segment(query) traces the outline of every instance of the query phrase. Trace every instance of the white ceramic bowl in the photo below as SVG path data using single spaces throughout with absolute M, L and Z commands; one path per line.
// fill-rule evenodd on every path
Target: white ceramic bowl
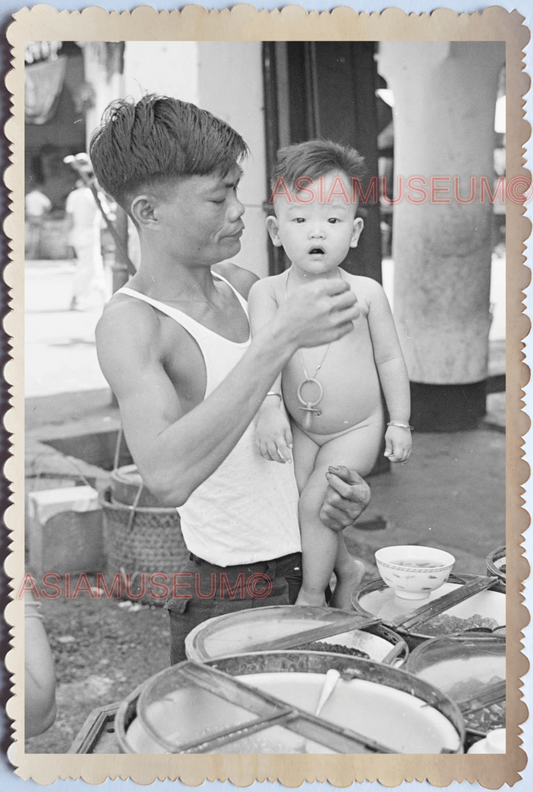
M 434 548 L 415 545 L 399 545 L 382 548 L 375 552 L 375 557 L 379 573 L 386 584 L 393 589 L 398 597 L 405 599 L 425 599 L 429 597 L 432 591 L 440 587 L 448 579 L 456 559 L 448 552 Z

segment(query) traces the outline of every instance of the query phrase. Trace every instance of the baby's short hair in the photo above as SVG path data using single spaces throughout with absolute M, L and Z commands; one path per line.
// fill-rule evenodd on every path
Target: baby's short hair
M 93 135 L 90 146 L 90 154 L 96 176 L 102 188 L 128 211 L 128 200 L 145 187 L 164 183 L 176 178 L 210 174 L 216 172 L 225 176 L 234 164 L 243 159 L 248 152 L 248 147 L 240 135 L 224 121 L 190 103 L 174 98 L 150 94 L 135 102 L 130 99 L 121 99 L 110 104 L 105 112 L 100 126 Z
M 278 152 L 272 183 L 273 187 L 282 180 L 289 190 L 294 190 L 297 179 L 305 177 L 313 181 L 334 171 L 342 171 L 350 180 L 362 177 L 365 172 L 364 159 L 355 148 L 328 140 L 316 139 L 295 144 L 282 148 Z

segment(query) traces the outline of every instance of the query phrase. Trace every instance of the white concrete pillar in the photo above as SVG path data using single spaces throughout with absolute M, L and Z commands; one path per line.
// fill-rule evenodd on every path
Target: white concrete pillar
M 250 154 L 244 167 L 245 171 L 239 191 L 239 196 L 246 209 L 244 220 L 246 229 L 242 238 L 242 246 L 240 254 L 232 259 L 237 264 L 251 270 L 261 277 L 268 275 L 268 238 L 265 223 L 264 203 L 267 197 L 266 156 L 262 62 L 262 42 L 220 42 L 198 42 L 199 52 L 199 105 L 225 121 L 239 132 L 250 148 Z
M 482 176 L 493 187 L 494 117 L 498 78 L 505 56 L 505 44 L 501 42 L 384 42 L 380 45 L 379 69 L 394 93 L 394 158 L 395 180 L 402 176 L 404 196 L 394 207 L 393 256 L 395 263 L 394 305 L 396 322 L 412 382 L 430 386 L 453 386 L 480 383 L 487 377 L 492 205 L 488 197 L 481 204 L 479 189 Z M 478 187 L 472 203 L 463 203 L 470 195 L 472 176 Z M 456 184 L 459 189 L 459 200 L 453 191 Z
M 198 103 L 198 42 L 192 41 L 173 42 L 155 41 L 127 41 L 125 45 L 124 58 L 123 95 L 133 97 L 138 100 L 145 94 L 150 93 L 171 96 L 187 102 Z

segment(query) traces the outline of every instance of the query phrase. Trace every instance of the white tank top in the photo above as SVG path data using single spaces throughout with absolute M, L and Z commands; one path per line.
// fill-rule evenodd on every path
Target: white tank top
M 179 509 L 184 539 L 188 549 L 197 556 L 220 566 L 247 564 L 268 560 L 301 550 L 297 510 L 298 494 L 292 466 L 267 461 L 261 457 L 254 444 L 254 425 L 252 421 L 234 448 L 214 473 L 194 491 L 188 500 Z M 208 397 L 240 360 L 251 343 L 251 339 L 242 343 L 233 342 L 210 330 L 181 311 L 124 286 L 117 292 L 142 300 L 175 320 L 194 338 L 204 358 L 207 379 L 204 399 Z M 224 277 L 212 273 L 231 287 L 248 317 L 247 302 Z

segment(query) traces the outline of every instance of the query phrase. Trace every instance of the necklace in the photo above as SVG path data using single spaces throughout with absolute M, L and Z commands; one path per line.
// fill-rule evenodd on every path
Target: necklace
M 297 388 L 297 397 L 301 405 L 299 409 L 305 412 L 303 425 L 306 430 L 310 428 L 313 414 L 318 417 L 323 413 L 317 408 L 323 397 L 323 388 L 320 382 L 316 378 L 325 361 L 331 345 L 331 341 L 327 347 L 322 359 L 318 365 L 313 375 L 309 377 L 300 347 L 297 351 L 304 374 L 304 378 Z M 315 388 L 317 397 L 314 401 L 304 398 L 303 392 L 304 386 L 310 386 Z M 285 286 L 285 299 L 287 299 L 288 283 L 291 270 L 289 268 L 287 275 Z M 339 276 L 342 280 L 342 276 L 339 270 Z

